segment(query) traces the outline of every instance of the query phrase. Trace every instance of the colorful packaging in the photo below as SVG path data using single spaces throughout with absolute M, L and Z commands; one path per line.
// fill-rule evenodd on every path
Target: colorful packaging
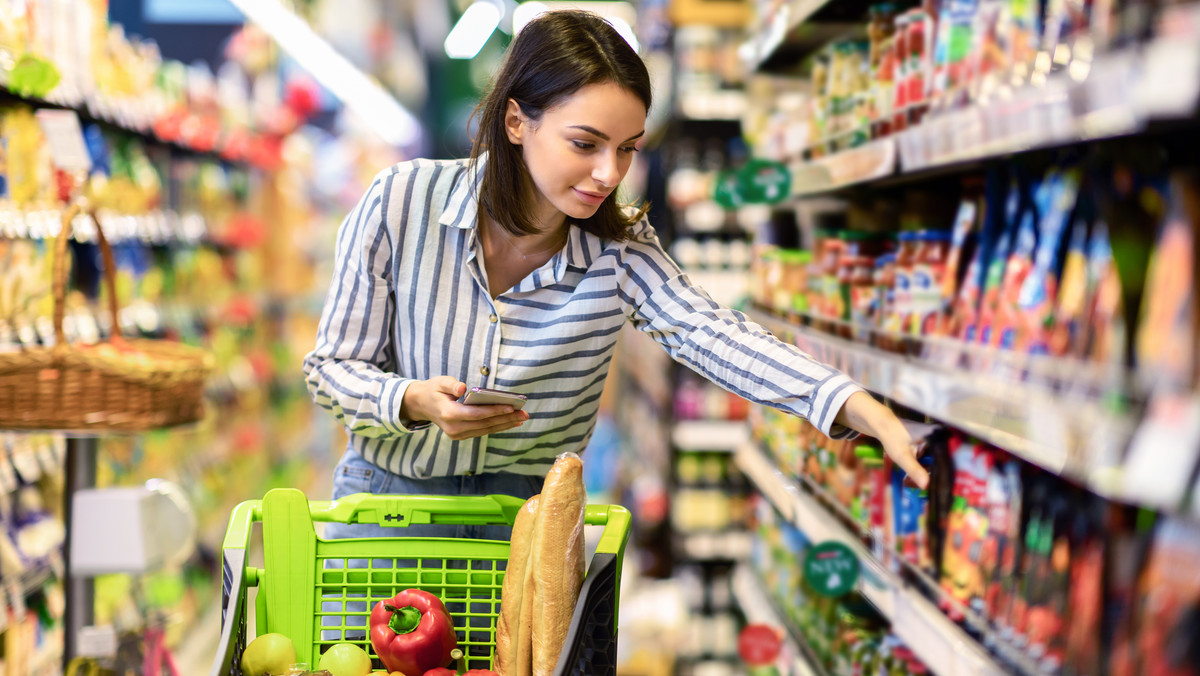
M 1200 665 L 1196 661 L 1197 622 L 1200 618 L 1200 565 L 1200 524 L 1176 518 L 1166 518 L 1159 523 L 1147 563 L 1139 582 L 1139 603 L 1133 649 L 1133 663 L 1139 673 L 1161 676 L 1197 676 L 1200 672 Z
M 1054 312 L 1054 325 L 1050 332 L 1048 347 L 1049 354 L 1056 356 L 1076 354 L 1079 348 L 1080 335 L 1084 317 L 1087 286 L 1087 260 L 1086 253 L 1088 226 L 1086 220 L 1077 217 L 1073 227 L 1070 240 L 1064 260 L 1056 308 Z
M 1106 506 L 1103 500 L 1094 496 L 1088 496 L 1075 516 L 1072 533 L 1069 593 L 1066 617 L 1064 673 L 1081 676 L 1092 676 L 1102 673 L 1102 648 L 1101 625 L 1104 608 L 1104 586 L 1103 581 L 1107 534 L 1104 521 Z
M 1197 292 L 1196 264 L 1194 253 L 1197 241 L 1196 224 L 1189 220 L 1184 210 L 1185 193 L 1195 193 L 1196 186 L 1193 175 L 1178 173 L 1172 177 L 1170 207 L 1150 263 L 1141 319 L 1136 336 L 1137 363 L 1140 373 L 1156 387 L 1189 388 L 1195 383 L 1197 341 L 1195 307 Z
M 1046 212 L 1058 188 L 1059 176 L 1051 174 L 1035 189 L 1035 208 L 1024 210 L 1004 271 L 999 292 L 990 308 L 992 313 L 990 320 L 985 312 L 984 323 L 985 327 L 981 342 L 985 344 L 999 346 L 1005 349 L 1013 349 L 1016 341 L 1018 300 L 1021 289 L 1033 266 L 1033 258 L 1038 238 L 1037 225 L 1038 214 Z
M 1124 319 L 1122 283 L 1114 259 L 1106 222 L 1096 221 L 1088 249 L 1088 311 L 1083 348 L 1084 356 L 1091 361 L 1104 363 L 1119 362 L 1123 361 L 1126 339 L 1126 327 Z
M 973 322 L 964 324 L 964 339 L 968 342 L 988 342 L 984 336 L 985 324 L 991 321 L 995 314 L 995 306 L 1000 296 L 1000 288 L 1004 278 L 1004 268 L 1008 262 L 1008 252 L 1014 238 L 1024 204 L 1020 182 L 1014 179 L 1008 188 L 1007 197 L 1003 199 L 1004 207 L 1002 221 L 995 223 L 997 233 L 995 243 L 987 247 L 980 247 L 979 263 L 980 267 L 979 287 L 963 288 L 966 294 L 976 294 L 979 299 L 977 305 L 977 317 Z
M 1053 319 L 1053 304 L 1057 294 L 1057 271 L 1062 242 L 1076 204 L 1081 174 L 1075 169 L 1063 173 L 1048 201 L 1047 209 L 1042 212 L 1038 235 L 1039 239 L 1032 269 L 1020 289 L 1017 306 L 1017 331 L 1014 340 L 1013 349 L 1034 354 L 1049 354 L 1049 335 Z
M 938 335 L 951 335 L 951 320 L 954 302 L 958 295 L 964 276 L 965 258 L 969 253 L 978 218 L 978 200 L 972 196 L 963 200 L 956 215 L 950 247 L 942 277 L 941 294 L 941 310 L 942 314 L 935 332 Z
M 946 274 L 947 261 L 952 233 L 944 231 L 923 231 L 918 233 L 916 254 L 912 269 L 911 284 L 910 332 L 915 336 L 934 335 L 942 312 L 941 292 Z
M 975 19 L 979 9 L 979 0 L 943 0 L 937 26 L 937 34 L 933 59 L 934 74 L 932 88 L 932 97 L 936 106 L 951 107 L 965 103 L 968 90 L 968 60 L 974 40 Z
M 1015 224 L 1021 209 L 1021 191 L 1017 180 L 1006 181 L 1001 172 L 996 171 L 988 176 L 987 208 L 979 243 L 965 277 L 956 312 L 959 335 L 968 343 L 978 342 L 981 334 L 981 326 L 984 301 L 990 280 L 993 276 L 997 278 L 994 284 L 998 285 L 1009 248 L 1010 234 L 1010 224 Z
M 892 315 L 884 328 L 889 331 L 894 328 L 897 332 L 912 333 L 913 303 L 913 280 L 920 236 L 917 232 L 908 231 L 900 233 L 898 238 L 900 247 L 896 256 L 895 279 L 895 290 L 892 303 Z
M 986 513 L 983 508 L 986 480 L 986 459 L 974 441 L 956 437 L 949 442 L 954 463 L 954 498 L 947 521 L 945 541 L 942 554 L 941 585 L 950 597 L 963 607 L 979 607 L 985 592 L 985 578 L 981 563 L 988 527 Z M 954 619 L 961 619 L 961 610 L 954 605 L 945 609 Z

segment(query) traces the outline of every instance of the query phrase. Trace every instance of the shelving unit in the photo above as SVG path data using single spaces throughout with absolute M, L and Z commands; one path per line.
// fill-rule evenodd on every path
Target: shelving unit
M 840 0 L 836 3 L 831 0 L 786 0 L 768 17 L 742 49 L 744 59 L 751 70 L 762 72 L 784 70 L 828 42 L 852 34 L 861 29 L 857 21 L 865 11 L 869 3 L 858 0 Z
M 925 663 L 931 666 L 939 676 L 998 676 L 1009 672 L 976 641 L 915 588 L 886 566 L 866 548 L 861 538 L 842 524 L 836 516 L 796 481 L 780 472 L 757 445 L 750 443 L 739 448 L 735 457 L 738 466 L 783 516 L 794 524 L 813 542 L 836 541 L 848 546 L 861 563 L 861 592 L 891 623 L 893 632 Z
M 752 312 L 754 319 L 780 337 L 790 341 L 819 360 L 830 363 L 873 392 L 968 433 L 1110 499 L 1171 510 L 1180 508 L 1200 448 L 1185 441 L 1198 435 L 1186 423 L 1190 416 L 1175 416 L 1180 442 L 1171 458 L 1151 451 L 1158 418 L 1144 413 L 1145 402 L 1123 401 L 1116 393 L 1128 391 L 1121 374 L 1092 371 L 1085 365 L 974 348 L 948 340 L 929 346 L 924 357 L 902 355 L 834 336 L 759 309 Z M 1148 403 L 1149 409 L 1200 410 L 1200 397 L 1160 393 Z M 964 370 L 958 366 L 968 357 L 987 370 Z M 1148 480 L 1150 457 L 1155 457 L 1157 482 Z M 1169 463 L 1171 479 L 1164 479 L 1164 466 Z
M 734 594 L 738 600 L 748 623 L 785 628 L 781 652 L 774 665 L 781 676 L 828 676 L 827 672 L 822 668 L 798 630 L 788 622 L 763 587 L 762 582 L 748 565 L 739 565 L 735 570 L 731 581 Z
M 932 111 L 918 126 L 815 160 L 790 162 L 793 179 L 792 198 L 814 197 L 854 186 L 919 180 L 935 173 L 1024 152 L 1129 136 L 1160 128 L 1172 129 L 1193 124 L 1200 97 L 1200 44 L 1195 33 L 1200 22 L 1200 5 L 1193 3 L 1171 8 L 1170 24 L 1184 27 L 1144 43 L 1077 60 L 1069 68 L 1049 74 L 1041 82 L 1007 90 L 987 101 L 953 110 Z M 829 4 L 820 0 L 800 0 L 784 4 L 746 49 L 757 54 L 757 69 L 764 70 L 783 58 L 777 55 L 786 51 L 788 62 L 794 62 L 831 40 L 845 35 L 821 31 L 808 38 L 796 36 L 814 26 L 828 26 L 819 20 Z M 846 16 L 865 13 L 865 4 L 850 2 L 838 8 Z

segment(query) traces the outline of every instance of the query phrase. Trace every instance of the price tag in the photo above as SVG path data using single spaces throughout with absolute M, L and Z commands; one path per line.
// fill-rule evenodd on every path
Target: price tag
M 86 173 L 91 169 L 92 163 L 85 142 L 77 114 L 71 110 L 42 109 L 35 113 L 45 136 L 52 160 L 56 167 L 65 171 Z

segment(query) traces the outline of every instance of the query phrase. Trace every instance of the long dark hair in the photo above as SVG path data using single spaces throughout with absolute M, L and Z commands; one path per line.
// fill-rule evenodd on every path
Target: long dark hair
M 586 11 L 563 10 L 547 12 L 530 21 L 515 37 L 491 87 L 471 116 L 478 116 L 479 125 L 470 156 L 473 166 L 487 152 L 477 198 L 485 213 L 515 236 L 537 233 L 532 210 L 535 188 L 519 148 L 508 141 L 504 121 L 509 99 L 515 100 L 528 118 L 538 122 L 545 111 L 589 84 L 615 83 L 638 97 L 649 111 L 651 103 L 651 82 L 645 64 L 623 37 L 605 19 Z M 646 214 L 647 204 L 627 217 L 612 192 L 592 216 L 579 224 L 581 228 L 606 240 L 626 241 L 630 228 Z

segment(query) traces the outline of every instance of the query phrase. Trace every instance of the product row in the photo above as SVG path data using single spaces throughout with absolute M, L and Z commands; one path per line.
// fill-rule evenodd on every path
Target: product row
M 959 622 L 1012 669 L 1050 674 L 1143 673 L 1191 675 L 1197 663 L 1196 618 L 1200 616 L 1200 577 L 1183 562 L 1200 553 L 1200 530 L 1194 522 L 1110 502 L 955 430 L 938 430 L 928 438 L 921 461 L 931 469 L 932 483 L 927 493 L 904 483 L 903 476 L 874 444 L 829 440 L 805 422 L 763 408 L 755 423 L 757 436 L 783 469 L 839 510 L 870 543 L 873 556 L 889 567 L 931 582 L 925 590 L 950 618 Z
M 964 180 L 961 203 L 952 222 L 927 220 L 914 211 L 914 227 L 895 233 L 856 230 L 818 231 L 811 250 L 762 249 L 754 260 L 751 293 L 757 303 L 784 315 L 798 316 L 818 328 L 886 350 L 932 357 L 938 338 L 1029 355 L 1046 355 L 1134 369 L 1148 382 L 1185 389 L 1195 386 L 1198 364 L 1196 331 L 1197 273 L 1193 249 L 1200 220 L 1200 185 L 1194 170 L 1140 171 L 1127 164 L 1097 162 L 1060 164 L 1042 172 L 994 167 L 982 181 Z
M 930 669 L 892 633 L 889 623 L 859 594 L 853 591 L 836 598 L 818 593 L 804 575 L 806 554 L 816 544 L 775 510 L 767 500 L 757 502 L 755 537 L 750 563 L 760 576 L 772 601 L 778 605 L 786 622 L 793 626 L 824 672 L 832 674 L 885 674 L 889 676 L 918 676 L 930 673 Z
M 1111 49 L 1140 41 L 1157 31 L 1158 7 L 1135 1 L 1096 3 L 1041 3 L 1012 0 L 926 0 L 908 9 L 909 3 L 880 3 L 870 7 L 868 20 L 859 27 L 866 39 L 848 39 L 831 43 L 817 53 L 806 69 L 811 85 L 804 104 L 779 113 L 768 126 L 766 147 L 786 154 L 785 159 L 816 159 L 919 125 L 927 116 L 962 108 L 973 103 L 1001 104 L 1022 88 L 1043 86 L 1051 73 L 1066 71 L 1077 81 L 1086 78 L 1093 60 Z M 766 21 L 778 7 L 765 9 Z M 795 128 L 807 130 L 797 137 Z
M 89 115 L 202 152 L 218 152 L 227 159 L 275 167 L 281 163 L 280 140 L 320 106 L 320 93 L 311 81 L 296 77 L 283 84 L 272 65 L 277 58 L 270 42 L 257 27 L 242 28 L 228 44 L 225 62 L 215 75 L 205 63 L 189 64 L 163 58 L 155 42 L 127 37 L 121 25 L 108 23 L 108 0 L 67 0 L 12 3 L 0 7 L 0 48 L 7 56 L 0 70 L 0 82 L 20 96 L 78 107 Z

